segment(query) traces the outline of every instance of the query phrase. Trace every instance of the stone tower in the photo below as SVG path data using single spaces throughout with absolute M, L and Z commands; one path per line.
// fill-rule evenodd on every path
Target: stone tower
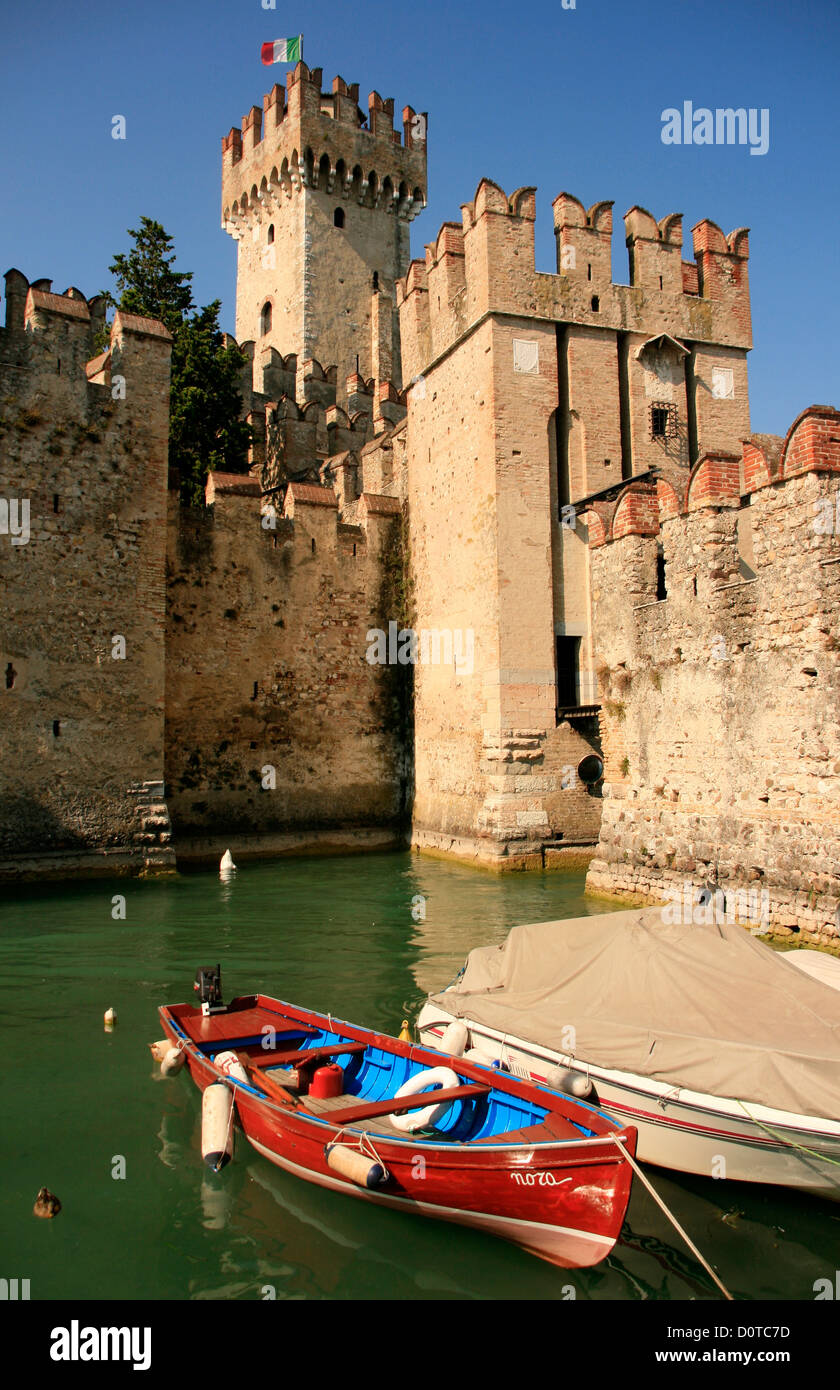
M 234 127 L 223 141 L 222 222 L 238 244 L 236 335 L 241 344 L 255 342 L 255 357 L 294 354 L 299 387 L 303 382 L 305 365 L 315 360 L 326 374 L 333 367 L 340 393 L 349 374 L 357 372 L 366 380 L 401 382 L 401 370 L 394 284 L 409 266 L 409 222 L 426 204 L 426 116 L 404 107 L 402 139 L 393 127 L 394 102 L 371 92 L 366 115 L 358 106 L 358 86 L 335 77 L 330 93 L 321 92 L 322 70 L 299 62 L 287 78 L 287 88 L 278 85 L 243 118 L 241 132 Z

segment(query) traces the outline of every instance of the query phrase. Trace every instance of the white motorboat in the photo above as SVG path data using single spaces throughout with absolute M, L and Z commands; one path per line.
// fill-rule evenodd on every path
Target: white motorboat
M 446 991 L 430 996 L 417 1019 L 421 1042 L 439 1048 L 448 1027 L 458 1020 L 468 1027 L 467 1045 L 526 1079 L 585 1095 L 587 1079 L 594 1089 L 589 1099 L 638 1131 L 638 1158 L 658 1166 L 722 1179 L 782 1185 L 840 1201 L 840 963 L 815 951 L 793 951 L 791 962 L 736 924 L 663 924 L 661 909 L 646 909 L 514 928 L 502 946 L 474 949 L 458 979 Z

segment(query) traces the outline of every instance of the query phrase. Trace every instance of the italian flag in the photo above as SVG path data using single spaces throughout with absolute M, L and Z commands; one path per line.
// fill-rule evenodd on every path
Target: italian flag
M 262 44 L 261 49 L 261 57 L 263 65 L 270 65 L 276 63 L 289 63 L 298 62 L 302 57 L 302 35 Z

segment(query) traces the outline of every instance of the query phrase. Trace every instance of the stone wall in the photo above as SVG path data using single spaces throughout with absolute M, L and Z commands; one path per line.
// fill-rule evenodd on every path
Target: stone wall
M 772 931 L 796 930 L 815 941 L 836 943 L 840 934 L 840 548 L 840 412 L 813 406 L 796 420 L 784 442 L 756 436 L 744 445 L 743 460 L 707 458 L 694 470 L 681 497 L 637 489 L 635 511 L 619 499 L 609 531 L 593 528 L 592 575 L 595 634 L 602 690 L 602 732 L 606 765 L 602 835 L 588 877 L 589 889 L 654 900 L 712 883 L 731 895 L 763 892 Z M 752 579 L 743 578 L 743 517 L 750 518 Z M 657 601 L 656 543 L 664 546 L 666 597 Z M 750 490 L 741 497 L 740 469 L 750 478 Z
M 282 513 L 273 516 L 252 479 L 211 473 L 206 508 L 173 509 L 170 518 L 167 637 L 166 780 L 179 854 L 213 857 L 231 839 L 236 853 L 284 849 L 311 845 L 395 842 L 404 815 L 407 780 L 392 668 L 368 663 L 368 630 L 387 625 L 385 578 L 398 537 L 400 503 L 366 493 L 340 516 L 334 489 L 292 483 Z
M 105 320 L 103 300 L 86 301 L 77 289 L 55 296 L 46 280 L 30 286 L 16 270 L 6 276 L 7 324 L 0 334 L 0 586 L 3 598 L 0 620 L 0 766 L 0 875 L 138 871 L 174 863 L 163 789 L 165 540 L 170 339 L 162 324 L 117 313 L 108 351 L 94 358 L 94 336 Z M 29 518 L 27 537 L 9 535 L 9 504 L 13 516 L 25 504 Z

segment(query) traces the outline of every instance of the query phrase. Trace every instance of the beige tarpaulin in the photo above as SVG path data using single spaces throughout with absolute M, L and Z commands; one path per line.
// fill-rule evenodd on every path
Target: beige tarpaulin
M 462 978 L 451 989 L 430 998 L 453 1014 L 516 1036 L 599 1067 L 642 1075 L 704 1093 L 758 1103 L 788 1111 L 840 1120 L 840 992 L 803 974 L 738 924 L 666 925 L 660 908 L 514 927 L 503 945 L 471 951 Z

